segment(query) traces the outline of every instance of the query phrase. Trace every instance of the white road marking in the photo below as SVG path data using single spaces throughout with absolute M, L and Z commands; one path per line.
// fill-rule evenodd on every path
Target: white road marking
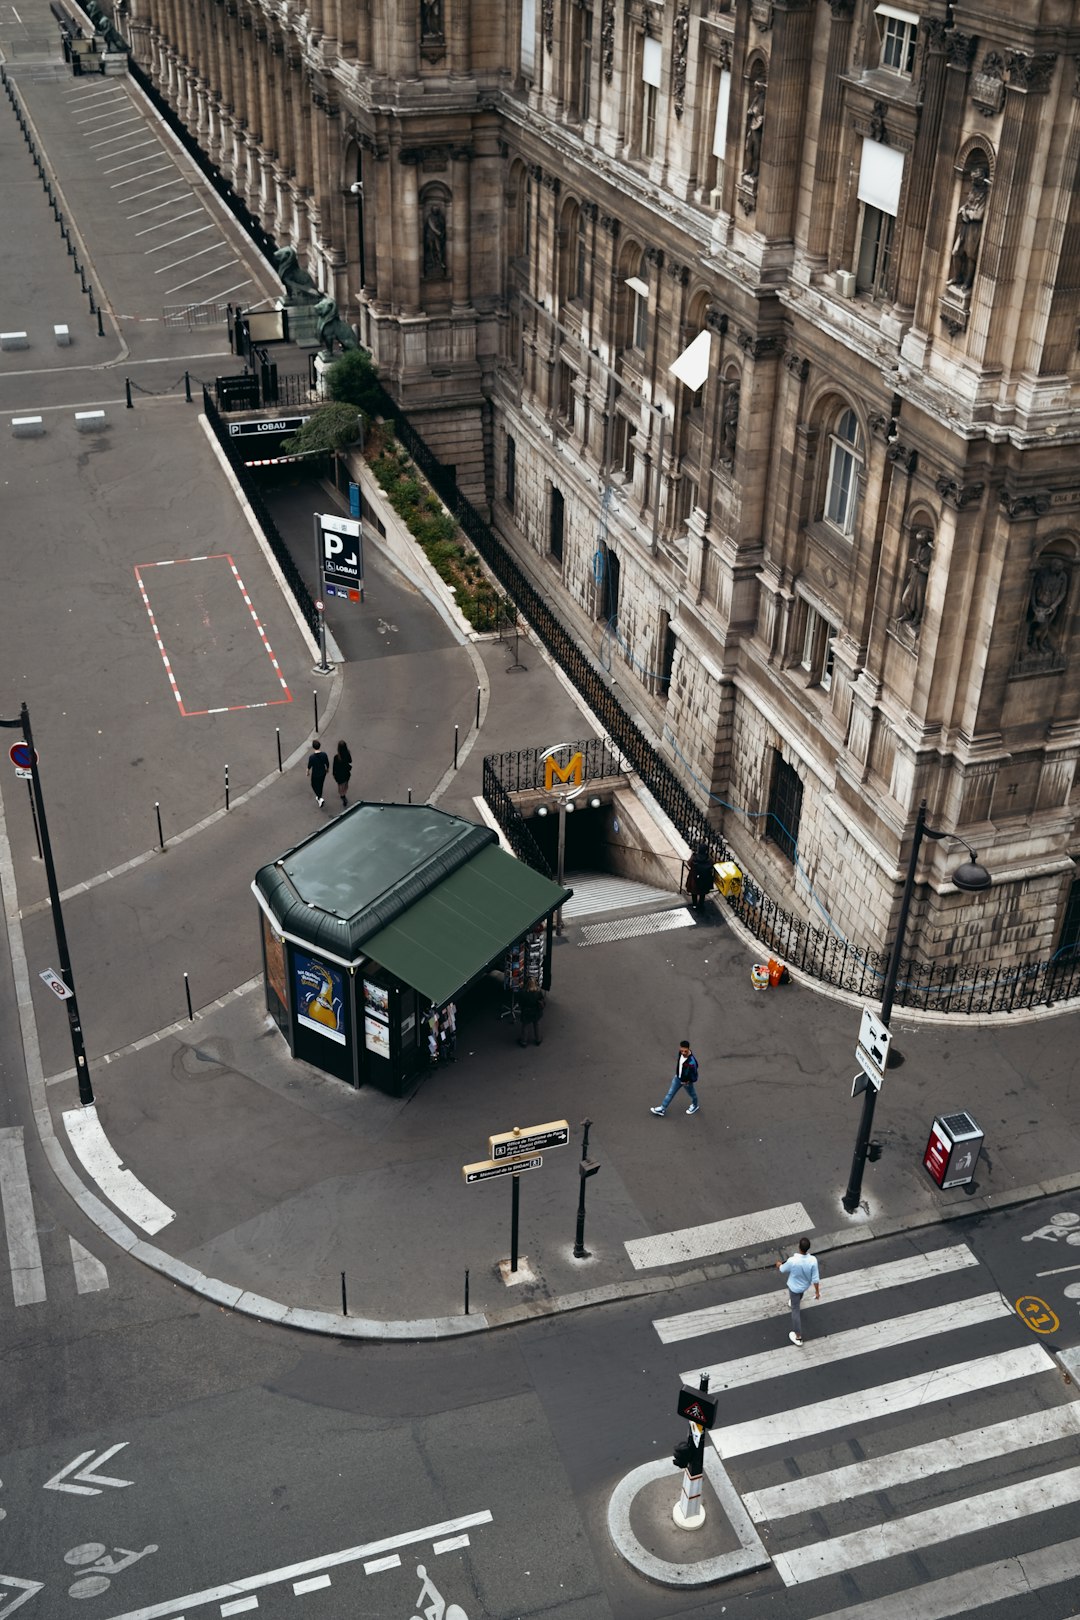
M 852 1391 L 848 1394 L 801 1407 L 789 1407 L 774 1414 L 711 1431 L 710 1437 L 722 1458 L 731 1458 L 785 1443 L 792 1443 L 850 1424 L 857 1428 L 875 1418 L 945 1400 L 1006 1381 L 1056 1371 L 1055 1365 L 1042 1346 L 1032 1344 L 1013 1350 L 970 1360 L 885 1384 Z
M 365 1574 L 370 1574 L 382 1572 L 395 1568 L 400 1567 L 401 1559 L 399 1555 L 395 1554 L 365 1562 L 363 1566 Z
M 105 1265 L 77 1242 L 74 1238 L 69 1236 L 69 1243 L 78 1294 L 104 1290 L 108 1287 L 108 1275 Z
M 650 1237 L 626 1241 L 624 1246 L 635 1269 L 664 1266 L 740 1249 L 760 1246 L 797 1232 L 811 1230 L 813 1223 L 800 1202 L 715 1223 L 710 1223 Z
M 1036 1273 L 1037 1278 L 1049 1277 L 1062 1274 L 1080 1269 L 1080 1265 L 1075 1265 Z
M 149 205 L 146 209 L 137 211 L 131 215 L 126 216 L 128 220 L 132 220 L 173 207 L 176 203 L 191 200 L 190 192 L 187 197 L 176 195 L 165 199 L 154 205 Z M 161 228 L 172 223 L 171 219 L 160 223 L 155 228 Z M 143 231 L 135 234 L 138 236 L 147 232 Z
M 131 176 L 124 181 L 111 183 L 109 189 L 120 189 L 125 186 L 139 181 L 159 172 L 165 172 L 173 166 L 169 163 L 165 163 L 150 169 L 137 176 Z M 181 183 L 178 176 L 176 181 L 171 183 Z
M 149 135 L 145 140 L 135 143 L 127 148 L 127 150 L 139 150 L 143 148 L 156 143 L 157 137 L 153 135 Z M 98 158 L 94 161 L 108 161 L 109 157 L 122 154 L 107 154 Z M 115 170 L 108 170 L 103 173 L 118 172 Z
M 100 1487 L 124 1488 L 133 1485 L 132 1481 L 102 1475 L 94 1472 L 130 1443 L 120 1441 L 96 1456 L 92 1450 L 83 1453 L 60 1470 L 41 1487 L 62 1492 L 89 1496 L 102 1494 Z M 73 1474 L 74 1479 L 84 1483 L 72 1483 L 66 1477 Z
M 16 1307 L 44 1302 L 47 1297 L 21 1126 L 0 1129 L 0 1198 L 2 1202 L 14 1301 Z
M 836 1275 L 827 1274 L 822 1284 L 827 1303 L 925 1280 L 979 1264 L 978 1260 L 966 1245 L 960 1244 Z M 745 1300 L 739 1300 L 659 1319 L 653 1324 L 662 1343 L 670 1343 L 786 1314 L 789 1308 L 784 1279 L 780 1276 L 774 1288 Z
M 107 146 L 130 140 L 130 130 L 121 135 L 111 137 L 87 145 L 87 150 L 100 150 Z M 122 128 L 128 124 L 143 122 L 138 114 L 129 119 L 110 125 L 115 128 Z
M 175 1213 L 139 1182 L 132 1172 L 124 1167 L 102 1128 L 94 1104 L 81 1108 L 65 1111 L 62 1116 L 73 1149 L 83 1166 L 105 1196 L 124 1214 L 150 1234 L 154 1234 L 175 1219 Z
M 240 262 L 238 258 L 232 258 L 225 263 L 183 283 L 165 290 L 166 296 L 184 289 L 206 279 Z
M 96 124 L 104 124 L 112 122 L 115 115 L 112 109 L 102 112 L 97 112 L 88 117 L 80 117 L 75 119 L 75 124 L 87 126 L 83 133 L 92 132 L 89 126 Z
M 43 1589 L 44 1584 L 11 1576 L 0 1575 L 0 1589 L 7 1588 L 20 1594 L 0 1608 L 0 1620 L 5 1620 L 33 1596 L 37 1592 Z
M 955 1616 L 970 1616 L 988 1602 L 999 1604 L 1014 1596 L 1018 1598 L 1074 1578 L 1080 1565 L 1080 1537 L 985 1565 L 820 1616 L 817 1620 L 951 1620 Z
M 122 172 L 125 168 L 139 167 L 142 169 L 146 159 L 138 159 L 119 165 L 114 168 L 103 171 L 103 175 L 115 172 Z M 159 155 L 164 155 L 164 152 L 159 150 Z M 142 174 L 136 178 L 143 178 Z M 155 170 L 149 172 L 160 172 Z
M 150 256 L 194 237 L 200 234 L 204 234 L 209 231 L 215 229 L 215 225 L 211 222 L 201 227 L 195 228 L 177 238 L 164 242 L 144 251 L 144 256 Z M 174 219 L 166 223 L 171 225 L 180 222 Z M 192 211 L 194 213 L 200 213 L 201 209 Z M 180 218 L 188 217 L 192 217 L 189 215 Z M 212 251 L 210 248 L 205 251 Z M 175 266 L 170 266 L 167 268 L 172 268 Z
M 126 198 L 118 201 L 127 202 L 133 200 L 138 200 L 146 195 L 155 194 L 176 185 L 188 186 L 188 182 L 179 176 L 168 182 L 161 183 L 142 192 L 132 193 Z M 128 181 L 117 184 L 127 184 L 132 182 Z M 136 216 L 125 216 L 129 218 Z
M 755 1522 L 773 1521 L 873 1492 L 882 1491 L 976 1463 L 1076 1435 L 1080 1427 L 1080 1404 L 1070 1403 L 957 1435 L 937 1435 L 931 1444 L 926 1443 L 758 1491 L 743 1493 L 743 1501 Z
M 873 1527 L 773 1555 L 774 1564 L 787 1586 L 799 1584 L 950 1540 L 958 1536 L 994 1528 L 1052 1508 L 1080 1503 L 1080 1466 L 976 1495 L 899 1519 L 891 1519 Z M 985 1595 L 998 1600 L 997 1591 Z
M 309 1592 L 326 1588 L 331 1585 L 331 1577 L 327 1574 L 323 1574 L 293 1583 L 293 1591 L 295 1595 L 303 1595 Z
M 213 298 L 203 300 L 192 306 L 197 308 L 207 303 L 219 301 L 224 298 L 229 294 L 253 283 L 251 277 L 246 279 L 229 287 L 214 295 Z
M 248 1596 L 237 1600 L 222 1604 L 220 1610 L 222 1617 L 228 1616 L 258 1608 L 258 1596 Z
M 226 1600 L 231 1596 L 262 1589 L 327 1569 L 372 1559 L 380 1554 L 493 1522 L 493 1514 L 488 1510 L 480 1510 L 474 1513 L 311 1560 L 229 1582 L 214 1588 L 112 1616 L 112 1620 L 182 1620 L 185 1609 Z
M 782 1348 L 682 1373 L 683 1383 L 693 1383 L 701 1370 L 708 1373 L 714 1394 L 718 1384 L 728 1390 L 801 1370 L 808 1366 L 822 1365 L 888 1348 L 1014 1315 L 1013 1309 L 996 1290 L 944 1307 L 940 1305 L 806 1341 L 801 1348 L 785 1343 Z
M 221 250 L 222 244 L 216 243 L 208 247 L 190 255 L 185 256 L 180 260 L 158 267 L 154 272 L 155 276 L 166 273 L 185 264 L 193 262 L 199 258 Z
M 465 1534 L 435 1543 L 432 1551 L 437 1555 L 456 1550 L 470 1545 L 470 1537 Z
M 146 234 L 151 234 L 163 228 L 170 228 L 188 218 L 202 214 L 204 211 L 200 205 L 193 209 L 164 221 L 158 222 L 150 227 L 142 228 L 139 232 L 135 233 L 136 239 Z M 187 199 L 171 199 L 159 206 L 168 207 L 177 200 L 189 200 Z M 168 243 L 161 246 L 175 245 L 172 243 Z M 151 251 L 159 251 L 160 247 L 153 250 Z M 133 218 L 139 216 L 128 216 Z

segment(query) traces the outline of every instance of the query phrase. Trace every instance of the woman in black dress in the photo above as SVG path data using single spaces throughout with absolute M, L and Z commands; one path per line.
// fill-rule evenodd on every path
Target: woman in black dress
M 347 795 L 350 781 L 352 766 L 352 757 L 345 740 L 340 740 L 332 764 L 332 773 L 340 795 L 342 810 L 347 806 Z

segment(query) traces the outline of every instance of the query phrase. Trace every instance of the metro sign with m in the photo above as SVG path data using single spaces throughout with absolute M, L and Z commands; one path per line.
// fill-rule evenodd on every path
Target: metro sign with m
M 564 766 L 553 755 L 568 746 L 558 744 L 556 749 L 548 752 L 544 759 L 544 787 L 546 792 L 551 792 L 557 782 L 566 787 L 581 789 L 585 784 L 583 753 L 579 749 L 571 754 Z

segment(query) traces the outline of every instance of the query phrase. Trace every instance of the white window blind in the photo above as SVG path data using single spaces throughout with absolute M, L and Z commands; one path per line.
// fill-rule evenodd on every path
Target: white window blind
M 645 83 L 659 88 L 661 81 L 661 45 L 659 40 L 646 37 L 643 41 L 642 68 L 642 76 Z
M 730 70 L 720 72 L 712 150 L 713 155 L 722 160 L 725 155 L 727 125 L 730 99 L 731 77 Z
M 536 0 L 521 0 L 521 22 L 520 67 L 523 75 L 533 75 L 535 68 Z
M 887 4 L 879 4 L 875 9 L 875 14 L 881 16 L 888 16 L 918 28 L 920 18 L 918 14 Z
M 710 368 L 712 339 L 708 330 L 703 330 L 679 356 L 668 369 L 693 392 L 697 392 L 707 380 Z
M 625 284 L 638 296 L 647 299 L 649 295 L 648 283 L 638 277 L 634 276 L 625 279 Z
M 904 168 L 904 155 L 896 149 L 865 137 L 862 144 L 858 190 L 859 200 L 894 217 L 897 215 Z

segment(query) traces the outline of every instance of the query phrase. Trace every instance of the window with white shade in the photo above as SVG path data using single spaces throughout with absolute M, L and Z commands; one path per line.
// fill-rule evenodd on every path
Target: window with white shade
M 535 71 L 536 4 L 536 0 L 521 0 L 520 63 L 521 74 L 525 77 L 531 78 Z
M 879 64 L 881 68 L 909 78 L 913 75 L 918 24 L 920 20 L 918 14 L 882 3 L 875 11 L 881 46 Z
M 706 110 L 700 148 L 700 169 L 703 201 L 718 204 L 718 193 L 722 185 L 728 116 L 730 101 L 731 72 L 714 64 L 711 70 L 704 103 Z
M 647 264 L 643 254 L 637 272 L 624 280 L 629 293 L 628 319 L 626 327 L 626 345 L 643 352 L 646 344 L 649 290 L 647 278 Z
M 855 269 L 857 290 L 876 298 L 886 298 L 890 292 L 895 221 L 899 206 L 904 173 L 904 153 L 879 142 L 864 138 L 860 158 L 858 198 L 862 206 L 858 235 L 859 246 Z
M 859 487 L 863 464 L 862 440 L 857 418 L 853 410 L 847 408 L 840 414 L 831 433 L 824 515 L 827 521 L 844 535 L 853 535 L 859 494 Z
M 659 40 L 645 37 L 642 42 L 642 95 L 640 121 L 640 152 L 643 157 L 650 158 L 655 154 L 657 114 L 661 77 L 661 46 Z

